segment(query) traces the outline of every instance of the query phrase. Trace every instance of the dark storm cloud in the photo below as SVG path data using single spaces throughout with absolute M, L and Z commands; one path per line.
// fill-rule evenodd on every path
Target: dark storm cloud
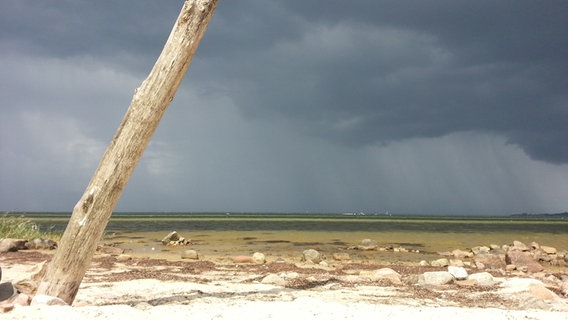
M 146 72 L 158 55 L 175 20 L 179 11 L 179 2 L 173 0 L 168 3 L 152 1 L 129 2 L 87 1 L 73 1 L 43 1 L 39 2 L 19 1 L 3 1 L 0 5 L 2 9 L 0 13 L 0 39 L 4 53 L 24 51 L 29 54 L 62 58 L 84 55 L 107 59 L 108 63 L 141 69 Z
M 217 23 L 202 45 L 202 56 L 205 60 L 210 55 L 215 68 L 206 70 L 232 81 L 229 85 L 243 111 L 255 116 L 287 117 L 302 130 L 352 145 L 383 143 L 415 137 L 434 137 L 461 131 L 493 132 L 508 137 L 511 143 L 518 144 L 533 158 L 558 163 L 568 162 L 568 157 L 562 143 L 568 136 L 568 79 L 568 22 L 564 15 L 568 8 L 566 2 L 549 2 L 545 5 L 532 2 L 446 2 L 335 2 L 286 1 L 275 3 L 271 2 L 221 3 L 216 18 Z M 218 50 L 222 43 L 229 43 L 230 50 Z
M 196 59 L 203 61 L 191 71 L 203 86 L 208 81 L 221 82 L 245 114 L 257 117 L 286 117 L 301 130 L 351 145 L 382 143 L 416 137 L 435 137 L 462 131 L 494 132 L 508 137 L 510 142 L 519 145 L 533 158 L 556 163 L 568 162 L 567 152 L 562 143 L 568 136 L 568 58 L 568 18 L 568 2 L 550 1 L 545 4 L 528 1 L 406 1 L 394 2 L 372 1 L 222 1 Z M 112 64 L 130 68 L 143 75 L 157 56 L 179 8 L 177 2 L 104 3 L 84 1 L 41 2 L 28 7 L 25 2 L 3 2 L 1 25 L 3 49 L 26 48 L 31 53 L 62 57 L 82 55 L 102 57 Z
M 130 181 L 119 204 L 118 210 L 269 211 L 349 211 L 465 214 L 558 211 L 566 209 L 568 150 L 564 145 L 568 138 L 567 21 L 568 3 L 563 1 L 317 1 L 221 0 L 182 85 Z M 0 158 L 0 209 L 65 210 L 71 208 L 89 179 L 128 106 L 135 88 L 139 86 L 155 61 L 181 8 L 182 1 L 18 1 L 0 1 Z

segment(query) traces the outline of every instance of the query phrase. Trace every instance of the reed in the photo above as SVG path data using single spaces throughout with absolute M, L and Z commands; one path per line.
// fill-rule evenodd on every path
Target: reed
M 58 240 L 61 235 L 51 231 L 42 231 L 38 225 L 29 219 L 22 216 L 11 216 L 5 213 L 0 219 L 0 239 L 8 238 L 12 238 L 32 240 L 37 238 L 44 239 Z

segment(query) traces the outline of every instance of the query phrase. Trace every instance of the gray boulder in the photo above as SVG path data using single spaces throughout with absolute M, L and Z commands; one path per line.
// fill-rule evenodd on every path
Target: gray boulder
M 319 264 L 322 260 L 322 258 L 321 253 L 314 249 L 306 249 L 308 250 L 304 250 L 303 253 L 302 260 L 308 262 L 314 263 L 315 264 Z
M 13 297 L 13 296 L 17 294 L 17 290 L 11 282 L 5 282 L 0 284 L 0 301 L 4 301 L 9 299 Z

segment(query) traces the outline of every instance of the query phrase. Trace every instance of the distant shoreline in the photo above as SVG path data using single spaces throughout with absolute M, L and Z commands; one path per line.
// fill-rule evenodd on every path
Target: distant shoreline
M 512 214 L 509 216 L 513 216 L 532 217 L 568 217 L 568 212 L 564 212 L 560 213 L 538 213 L 534 214 L 528 213 Z

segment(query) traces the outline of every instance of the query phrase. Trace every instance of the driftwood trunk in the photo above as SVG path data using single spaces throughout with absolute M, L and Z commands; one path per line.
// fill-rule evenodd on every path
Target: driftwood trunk
M 172 101 L 217 5 L 218 0 L 186 0 L 162 52 L 146 80 L 136 90 L 129 108 L 113 139 L 108 147 L 83 195 L 75 206 L 71 218 L 63 235 L 58 248 L 38 288 L 38 293 L 59 297 L 69 304 L 73 302 L 108 222 L 117 203 L 136 165 L 141 157 L 170 102 Z

